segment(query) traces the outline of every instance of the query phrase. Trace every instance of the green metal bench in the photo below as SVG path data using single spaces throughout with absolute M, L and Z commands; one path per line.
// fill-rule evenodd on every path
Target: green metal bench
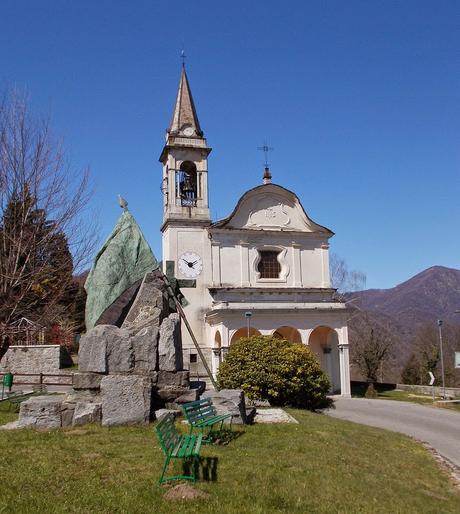
M 23 393 L 9 396 L 1 401 L 5 402 L 9 402 L 9 406 L 8 410 L 9 412 L 13 406 L 14 412 L 18 412 L 21 403 L 31 398 L 32 397 L 37 395 L 39 393 L 33 392 L 29 393 Z
M 202 435 L 180 435 L 177 430 L 174 423 L 174 416 L 169 413 L 161 417 L 155 428 L 160 442 L 161 447 L 165 455 L 165 461 L 159 483 L 161 484 L 167 481 L 184 479 L 196 481 L 196 467 L 198 463 L 200 449 L 202 442 Z M 172 459 L 191 460 L 191 475 L 178 475 L 164 478 L 165 473 L 170 462 Z
M 181 406 L 184 416 L 189 424 L 190 428 L 190 435 L 194 429 L 199 429 L 204 436 L 206 430 L 208 430 L 207 437 L 203 439 L 203 443 L 207 443 L 211 441 L 210 436 L 213 431 L 213 426 L 220 424 L 219 433 L 222 433 L 223 424 L 225 420 L 230 419 L 230 428 L 231 424 L 232 414 L 228 413 L 224 414 L 218 414 L 210 398 L 206 398 L 184 404 Z

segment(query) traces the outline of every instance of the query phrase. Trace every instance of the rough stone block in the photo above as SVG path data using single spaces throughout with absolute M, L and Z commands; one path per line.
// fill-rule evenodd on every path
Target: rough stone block
M 199 393 L 198 389 L 190 389 L 185 393 L 175 399 L 175 403 L 178 404 L 182 404 L 198 400 L 199 398 Z
M 129 331 L 125 329 L 120 329 L 115 326 L 115 330 L 107 334 L 107 370 L 109 373 L 118 372 L 130 372 L 134 367 L 134 353 Z
M 84 389 L 98 390 L 100 387 L 100 385 L 103 375 L 95 373 L 73 373 L 72 385 L 75 390 L 86 390 Z
M 168 409 L 164 408 L 155 411 L 155 419 L 159 419 L 160 417 L 169 413 L 173 415 L 174 417 L 178 417 L 181 415 L 181 411 L 177 409 Z
M 55 396 L 39 396 L 33 397 L 21 403 L 20 408 L 18 424 L 19 428 L 27 427 L 42 428 L 61 428 L 61 415 L 62 405 L 64 398 L 61 394 Z
M 60 346 L 54 345 L 39 345 L 35 346 L 10 346 L 0 362 L 0 372 L 10 372 L 14 374 L 29 373 L 59 373 L 60 366 L 61 352 Z
M 63 402 L 61 406 L 61 427 L 67 427 L 72 425 L 72 423 L 74 415 L 75 407 L 75 403 L 71 402 L 72 403 L 64 402 Z
M 202 396 L 202 398 L 211 398 L 218 414 L 231 413 L 233 416 L 232 423 L 237 424 L 248 424 L 251 420 L 247 418 L 244 391 L 237 389 L 223 389 L 219 391 L 212 390 L 206 391 Z
M 107 358 L 106 360 L 107 343 L 108 337 L 113 337 L 113 335 L 118 328 L 110 325 L 98 325 L 81 337 L 79 347 L 79 370 L 87 372 L 107 373 Z
M 183 366 L 180 324 L 180 317 L 178 313 L 173 313 L 163 320 L 160 329 L 160 333 L 158 349 L 159 359 L 159 369 L 165 371 L 175 371 L 182 370 Z
M 152 386 L 150 378 L 132 375 L 110 375 L 104 377 L 101 382 L 102 414 L 102 424 L 107 426 L 127 424 L 148 423 L 150 417 Z
M 176 372 L 162 371 L 157 372 L 157 384 L 159 388 L 170 387 L 180 387 L 187 388 L 190 386 L 189 377 L 189 371 L 180 371 Z
M 144 278 L 138 293 L 122 325 L 123 328 L 133 326 L 145 326 L 146 323 L 159 326 L 164 317 L 167 315 L 169 307 L 168 306 L 167 295 L 164 294 L 164 283 L 153 273 L 147 273 Z
M 149 326 L 143 328 L 132 337 L 132 345 L 134 352 L 135 363 L 134 366 L 136 372 L 150 372 L 155 371 L 157 364 L 158 342 L 159 328 L 155 326 Z
M 81 425 L 88 423 L 100 422 L 102 414 L 102 403 L 81 402 L 77 402 L 74 413 L 72 425 L 76 426 Z
M 154 391 L 154 399 L 157 401 L 154 403 L 176 403 L 176 399 L 188 393 L 189 389 L 181 387 L 166 387 L 164 388 L 159 388 Z

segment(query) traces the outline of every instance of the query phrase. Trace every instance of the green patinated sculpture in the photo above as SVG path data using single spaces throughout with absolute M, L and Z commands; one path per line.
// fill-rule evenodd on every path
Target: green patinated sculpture
M 119 218 L 115 227 L 110 236 L 96 255 L 94 263 L 85 283 L 85 288 L 87 295 L 85 318 L 87 330 L 93 328 L 102 314 L 121 294 L 138 281 L 143 278 L 145 274 L 159 268 L 159 264 L 133 216 L 126 209 Z

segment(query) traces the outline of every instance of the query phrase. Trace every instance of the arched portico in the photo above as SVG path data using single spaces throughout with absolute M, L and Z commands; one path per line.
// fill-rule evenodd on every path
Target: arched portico
M 310 333 L 308 344 L 313 353 L 317 356 L 322 368 L 328 375 L 331 382 L 331 392 L 337 393 L 341 391 L 340 359 L 339 356 L 339 341 L 337 332 L 333 329 L 327 326 L 318 326 Z
M 214 338 L 214 344 L 212 350 L 212 371 L 215 378 L 219 368 L 222 358 L 222 338 L 219 330 L 216 330 Z
M 299 330 L 294 327 L 288 326 L 281 326 L 272 333 L 273 337 L 281 339 L 285 339 L 292 342 L 298 343 L 302 343 L 302 339 Z
M 232 344 L 239 339 L 243 337 L 248 337 L 248 327 L 242 327 L 232 333 L 230 341 L 230 345 Z M 250 326 L 249 330 L 249 334 L 250 338 L 252 336 L 261 335 L 261 333 L 256 329 Z

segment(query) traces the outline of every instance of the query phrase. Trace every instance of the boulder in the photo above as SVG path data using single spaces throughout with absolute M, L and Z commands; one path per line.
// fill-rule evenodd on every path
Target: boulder
M 148 423 L 150 418 L 152 391 L 152 383 L 149 377 L 130 375 L 108 375 L 103 378 L 101 382 L 102 414 L 102 425 L 106 426 L 143 423 Z
M 73 419 L 72 423 L 74 426 L 81 425 L 88 423 L 100 422 L 102 413 L 102 403 L 81 402 L 77 402 L 75 407 Z
M 68 402 L 64 401 L 61 405 L 61 427 L 68 427 L 72 425 L 74 414 L 76 404 L 73 402 Z
M 189 379 L 189 371 L 180 371 L 174 372 L 164 371 L 160 371 L 156 373 L 156 379 L 157 387 L 161 389 L 167 387 L 176 387 L 189 388 L 190 384 Z
M 74 390 L 97 390 L 100 388 L 100 384 L 103 377 L 102 374 L 93 373 L 87 372 L 89 373 L 73 373 L 72 384 Z
M 199 398 L 199 390 L 197 389 L 190 389 L 185 393 L 175 399 L 175 403 L 178 404 L 182 404 L 198 400 Z
M 157 273 L 147 273 L 144 278 L 138 293 L 121 327 L 126 328 L 134 326 L 138 327 L 142 327 L 147 325 L 160 326 L 162 321 L 167 315 L 169 311 L 168 301 L 168 297 L 165 289 L 165 285 Z
M 134 351 L 135 360 L 134 367 L 134 372 L 154 372 L 156 368 L 157 364 L 158 343 L 159 329 L 157 326 L 147 326 L 138 331 L 132 338 L 132 347 Z
M 157 421 L 160 417 L 169 413 L 173 415 L 174 417 L 178 417 L 181 415 L 181 411 L 177 409 L 168 409 L 164 408 L 162 409 L 156 410 L 154 414 L 155 414 L 155 419 L 157 419 Z
M 178 313 L 173 313 L 162 321 L 160 328 L 160 334 L 158 347 L 159 361 L 159 369 L 163 371 L 175 371 L 182 370 L 183 366 L 180 324 L 180 317 Z
M 106 373 L 107 371 L 107 361 L 106 357 L 107 349 L 107 339 L 113 336 L 113 334 L 118 328 L 111 325 L 100 325 L 88 331 L 88 332 L 81 337 L 79 347 L 79 370 L 87 372 Z
M 21 403 L 17 428 L 29 427 L 38 428 L 59 428 L 62 426 L 61 421 L 61 412 L 64 399 L 64 395 L 55 395 L 51 396 L 38 396 L 32 397 Z
M 203 393 L 202 398 L 211 398 L 218 414 L 231 413 L 233 416 L 232 423 L 237 424 L 250 424 L 252 421 L 251 417 L 255 414 L 255 408 L 253 414 L 251 408 L 251 416 L 247 415 L 245 403 L 245 396 L 243 390 L 235 389 L 223 389 L 219 391 L 210 390 Z
M 109 373 L 128 372 L 134 368 L 134 354 L 132 342 L 129 331 L 125 329 L 121 329 L 117 327 L 113 327 L 116 329 L 110 333 L 107 333 L 107 370 Z
M 189 388 L 179 387 L 163 387 L 165 388 L 154 389 L 154 399 L 156 404 L 171 403 L 175 403 L 177 398 L 181 397 L 189 392 Z

